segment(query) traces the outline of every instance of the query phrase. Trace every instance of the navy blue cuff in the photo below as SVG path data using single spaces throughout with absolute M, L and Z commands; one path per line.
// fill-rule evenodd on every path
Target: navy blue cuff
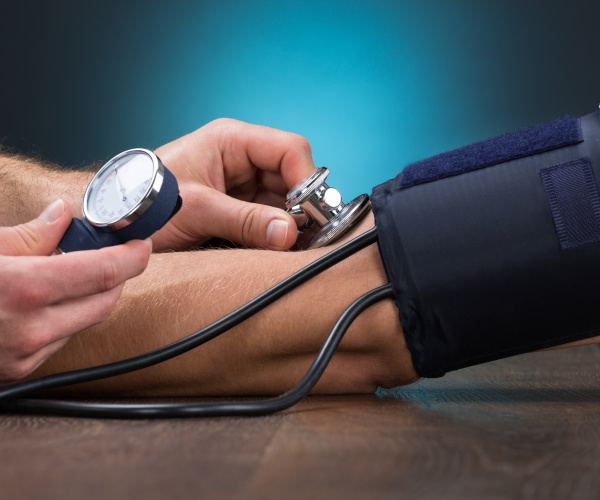
M 579 119 L 569 117 L 464 148 L 413 165 L 395 178 L 374 188 L 371 198 L 379 237 L 379 247 L 386 272 L 393 288 L 403 330 L 417 372 L 424 377 L 440 376 L 451 370 L 600 334 L 597 287 L 600 279 L 600 205 L 597 182 L 600 177 L 600 113 L 596 112 Z

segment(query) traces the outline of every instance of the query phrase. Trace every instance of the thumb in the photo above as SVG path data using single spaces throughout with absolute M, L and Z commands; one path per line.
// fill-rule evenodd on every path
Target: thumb
M 26 223 L 11 227 L 0 227 L 0 255 L 22 256 L 27 255 L 35 256 L 49 255 L 53 253 L 70 223 L 72 215 L 71 210 L 62 199 L 57 199 L 45 208 L 43 212 L 35 219 Z
M 293 218 L 283 210 L 270 206 L 242 201 L 211 189 L 206 195 L 210 199 L 206 200 L 205 207 L 204 229 L 208 234 L 229 240 L 251 247 L 268 248 L 274 250 L 282 250 L 289 249 L 297 239 L 297 226 Z

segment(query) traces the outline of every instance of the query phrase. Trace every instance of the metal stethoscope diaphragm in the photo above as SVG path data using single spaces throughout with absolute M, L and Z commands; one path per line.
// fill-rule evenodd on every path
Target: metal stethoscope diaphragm
M 343 203 L 340 192 L 336 189 L 327 185 L 324 181 L 330 173 L 328 169 L 321 167 L 307 179 L 296 186 L 288 192 L 286 199 L 286 209 L 295 219 L 300 232 L 306 235 L 304 239 L 309 241 L 304 245 L 308 248 L 316 248 L 328 245 L 339 238 L 358 222 L 370 209 L 371 203 L 367 194 L 360 195 L 347 204 Z

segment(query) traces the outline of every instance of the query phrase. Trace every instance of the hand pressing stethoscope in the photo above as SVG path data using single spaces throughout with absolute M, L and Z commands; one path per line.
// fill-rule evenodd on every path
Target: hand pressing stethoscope
M 97 172 L 86 189 L 82 207 L 83 219 L 74 219 L 59 245 L 59 250 L 64 253 L 79 250 L 97 249 L 124 243 L 133 239 L 146 239 L 164 226 L 181 209 L 182 203 L 176 178 L 153 152 L 145 149 L 131 149 L 116 156 L 109 161 Z M 288 192 L 286 199 L 286 209 L 295 219 L 302 236 L 299 241 L 302 247 L 317 248 L 334 242 L 349 230 L 370 209 L 370 201 L 366 194 L 361 195 L 345 205 L 338 190 L 329 186 L 325 182 L 330 170 L 321 167 L 307 179 Z

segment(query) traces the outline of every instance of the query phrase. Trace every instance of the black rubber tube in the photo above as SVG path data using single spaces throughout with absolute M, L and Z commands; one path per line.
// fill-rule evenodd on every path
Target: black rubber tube
M 36 399 L 17 399 L 2 404 L 0 410 L 16 413 L 55 415 L 78 417 L 107 418 L 173 418 L 239 416 L 261 416 L 284 410 L 295 404 L 308 394 L 320 378 L 347 330 L 356 317 L 367 308 L 384 299 L 392 297 L 392 287 L 388 284 L 367 292 L 351 304 L 340 317 L 332 329 L 315 359 L 300 383 L 291 390 L 277 397 L 253 402 L 235 402 L 188 404 L 105 404 Z
M 369 245 L 377 241 L 376 227 L 364 233 L 313 262 L 231 313 L 204 328 L 168 345 L 145 354 L 124 360 L 103 365 L 48 376 L 11 385 L 0 389 L 0 412 L 5 401 L 38 391 L 97 380 L 127 373 L 149 367 L 168 360 L 191 350 L 218 336 L 239 324 L 306 281 Z

